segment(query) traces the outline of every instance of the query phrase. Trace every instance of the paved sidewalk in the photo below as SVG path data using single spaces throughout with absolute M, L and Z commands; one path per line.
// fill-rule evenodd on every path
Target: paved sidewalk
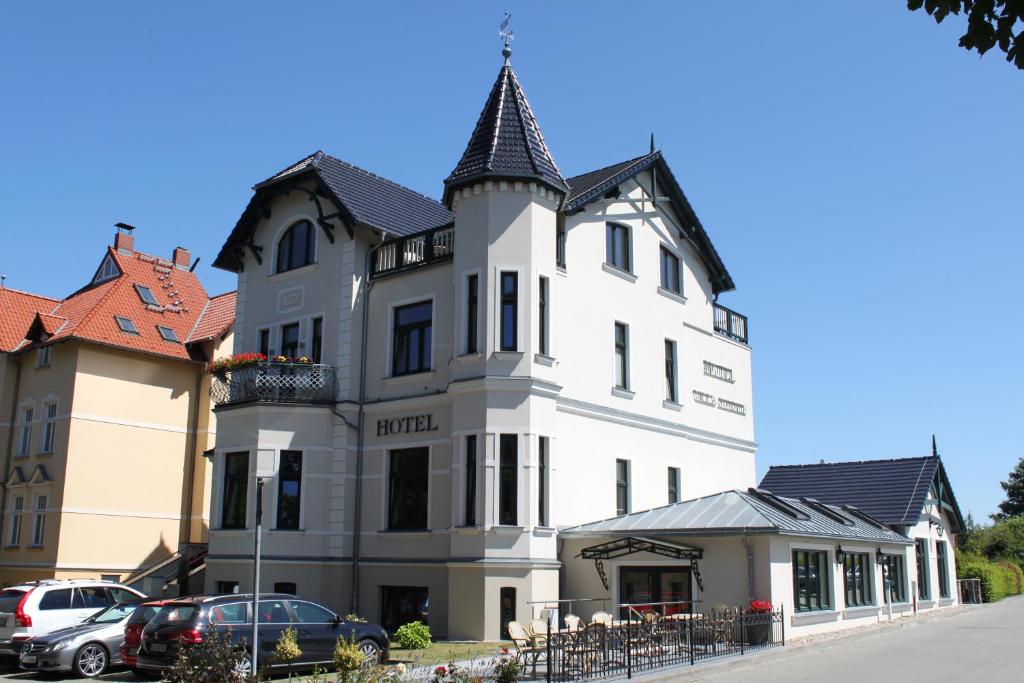
M 1024 681 L 1024 664 L 1020 661 L 1024 645 L 1024 595 L 993 604 L 948 610 L 923 618 L 902 620 L 896 625 L 829 640 L 766 651 L 757 655 L 711 662 L 693 667 L 680 667 L 635 677 L 635 681 L 713 681 L 719 683 L 827 681 L 831 683 L 852 683 L 924 680 L 933 683 L 952 681 L 981 681 L 992 683 Z

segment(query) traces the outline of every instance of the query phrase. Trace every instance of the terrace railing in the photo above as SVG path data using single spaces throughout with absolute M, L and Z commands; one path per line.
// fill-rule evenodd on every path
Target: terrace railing
M 743 344 L 748 344 L 748 332 L 747 317 L 740 314 L 716 303 L 714 306 L 714 329 L 716 333 Z
M 320 403 L 334 403 L 336 396 L 335 369 L 330 365 L 307 363 L 291 363 L 263 362 L 213 374 L 210 390 L 211 400 L 218 406 L 254 402 L 315 404 Z
M 385 243 L 378 247 L 373 256 L 372 275 L 375 277 L 423 266 L 451 259 L 454 254 L 454 230 L 450 227 L 431 230 Z

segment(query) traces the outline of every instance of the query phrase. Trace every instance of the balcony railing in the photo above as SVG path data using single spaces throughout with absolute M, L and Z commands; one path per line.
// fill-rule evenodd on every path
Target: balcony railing
M 747 317 L 718 304 L 714 304 L 714 329 L 716 333 L 738 342 L 748 344 L 748 334 Z
M 376 250 L 373 260 L 372 276 L 376 277 L 431 264 L 450 259 L 454 256 L 454 230 L 450 227 L 431 230 L 385 243 Z
M 329 365 L 305 363 L 284 363 L 266 362 L 213 374 L 210 391 L 211 399 L 218 406 L 232 404 L 255 402 L 284 403 L 334 403 L 336 399 L 336 386 L 335 369 Z

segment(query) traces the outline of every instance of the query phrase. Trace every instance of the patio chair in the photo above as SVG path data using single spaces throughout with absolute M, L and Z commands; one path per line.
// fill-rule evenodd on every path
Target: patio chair
M 607 627 L 613 626 L 614 619 L 610 613 L 603 611 L 598 611 L 593 614 L 591 618 L 591 624 L 601 624 Z
M 536 675 L 536 665 L 539 657 L 546 655 L 546 647 L 538 647 L 530 633 L 518 621 L 511 621 L 508 625 L 509 638 L 513 641 L 517 653 L 517 657 L 523 662 L 524 666 L 529 662 L 532 666 L 533 674 Z
M 552 631 L 557 631 L 557 627 L 551 628 L 550 622 L 543 619 L 535 618 L 530 622 L 529 631 L 532 637 L 534 645 L 541 648 L 546 647 L 549 629 Z
M 606 627 L 602 624 L 594 622 L 575 632 L 575 636 L 569 643 L 566 651 L 568 662 L 571 670 L 575 670 L 584 676 L 592 674 L 597 669 L 603 669 L 607 658 L 606 645 Z
M 564 622 L 567 628 L 572 631 L 577 631 L 582 629 L 584 625 L 580 617 L 570 613 L 565 615 Z

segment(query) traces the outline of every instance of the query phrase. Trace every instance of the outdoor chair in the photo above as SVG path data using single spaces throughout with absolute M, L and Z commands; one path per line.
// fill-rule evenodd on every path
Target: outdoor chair
M 584 675 L 592 674 L 596 668 L 603 668 L 605 656 L 606 627 L 602 624 L 592 623 L 575 632 L 575 636 L 569 641 L 566 653 L 570 667 Z
M 603 611 L 598 611 L 593 614 L 591 618 L 591 624 L 601 624 L 607 627 L 613 626 L 614 619 L 610 613 Z
M 572 631 L 577 631 L 582 629 L 584 625 L 580 617 L 570 613 L 565 615 L 564 622 L 567 628 Z
M 511 621 L 508 625 L 508 632 L 517 652 L 517 658 L 521 660 L 525 667 L 528 661 L 532 666 L 533 674 L 536 675 L 536 665 L 539 657 L 546 655 L 546 647 L 538 647 L 530 633 L 518 621 Z
M 529 630 L 532 637 L 534 646 L 541 648 L 546 647 L 549 630 L 552 631 L 557 631 L 557 627 L 551 628 L 550 622 L 543 619 L 535 618 L 530 623 Z

